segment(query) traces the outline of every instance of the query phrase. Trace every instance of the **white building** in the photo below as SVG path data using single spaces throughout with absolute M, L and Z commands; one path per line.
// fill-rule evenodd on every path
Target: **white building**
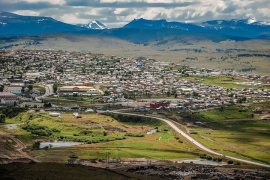
M 21 98 L 18 96 L 12 93 L 6 92 L 1 92 L 0 95 L 1 104 L 10 105 L 14 105 L 19 103 Z

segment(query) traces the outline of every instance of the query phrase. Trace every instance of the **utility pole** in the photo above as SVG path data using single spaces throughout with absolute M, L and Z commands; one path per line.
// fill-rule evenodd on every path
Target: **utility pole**
M 106 168 L 109 169 L 109 157 L 110 153 L 108 152 L 106 152 Z

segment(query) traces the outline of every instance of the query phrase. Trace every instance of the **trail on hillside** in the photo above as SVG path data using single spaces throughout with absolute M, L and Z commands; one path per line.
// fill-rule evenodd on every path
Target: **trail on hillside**
M 39 162 L 39 161 L 29 155 L 25 150 L 27 147 L 22 141 L 12 135 L 8 134 L 5 132 L 0 130 L 0 140 L 2 141 L 1 144 L 1 151 L 0 158 L 6 158 L 10 160 L 14 160 L 24 158 L 29 159 L 35 162 Z M 12 147 L 10 147 L 11 145 L 12 143 Z

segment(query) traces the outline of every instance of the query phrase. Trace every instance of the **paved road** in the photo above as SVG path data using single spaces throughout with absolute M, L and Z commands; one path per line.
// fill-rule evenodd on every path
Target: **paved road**
M 204 151 L 218 156 L 225 157 L 229 159 L 230 159 L 241 162 L 249 164 L 251 164 L 264 167 L 270 167 L 270 165 L 268 165 L 261 163 L 251 161 L 238 158 L 237 158 L 230 156 L 225 155 L 212 150 L 206 147 L 194 139 L 189 135 L 180 129 L 173 123 L 170 121 L 166 119 L 150 116 L 134 114 L 130 113 L 124 113 L 116 111 L 110 111 L 106 113 L 113 113 L 126 115 L 137 116 L 152 118 L 154 118 L 162 121 L 166 123 L 170 126 L 177 132 L 183 136 L 192 143 L 199 148 Z
M 48 84 L 46 85 L 45 86 L 45 94 L 41 96 L 36 97 L 35 100 L 39 102 L 41 102 L 41 100 L 40 99 L 51 95 L 54 94 L 53 91 L 53 85 L 52 84 Z

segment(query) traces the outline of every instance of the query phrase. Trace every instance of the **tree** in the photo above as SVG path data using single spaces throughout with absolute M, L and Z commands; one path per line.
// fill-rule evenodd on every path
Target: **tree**
M 45 102 L 44 105 L 45 109 L 46 108 L 52 107 L 51 103 L 49 102 Z
M 5 118 L 6 118 L 5 114 L 0 114 L 0 123 L 5 123 Z
M 198 97 L 200 95 L 196 92 L 194 90 L 192 94 L 194 97 Z
M 223 112 L 224 110 L 224 106 L 221 106 L 219 109 L 219 111 Z
M 4 85 L 0 85 L 0 92 L 3 92 L 4 88 Z
M 22 95 L 25 91 L 25 87 L 22 87 L 21 89 Z
M 53 85 L 53 92 L 56 93 L 57 93 L 58 85 L 59 84 L 55 83 Z
M 32 147 L 32 149 L 38 150 L 40 147 L 40 141 L 36 141 L 36 143 L 35 141 Z
M 29 84 L 31 85 L 28 85 L 29 92 L 30 91 L 34 90 L 33 89 L 33 85 Z
M 169 97 L 171 94 L 171 92 L 169 91 L 166 92 L 167 97 Z

